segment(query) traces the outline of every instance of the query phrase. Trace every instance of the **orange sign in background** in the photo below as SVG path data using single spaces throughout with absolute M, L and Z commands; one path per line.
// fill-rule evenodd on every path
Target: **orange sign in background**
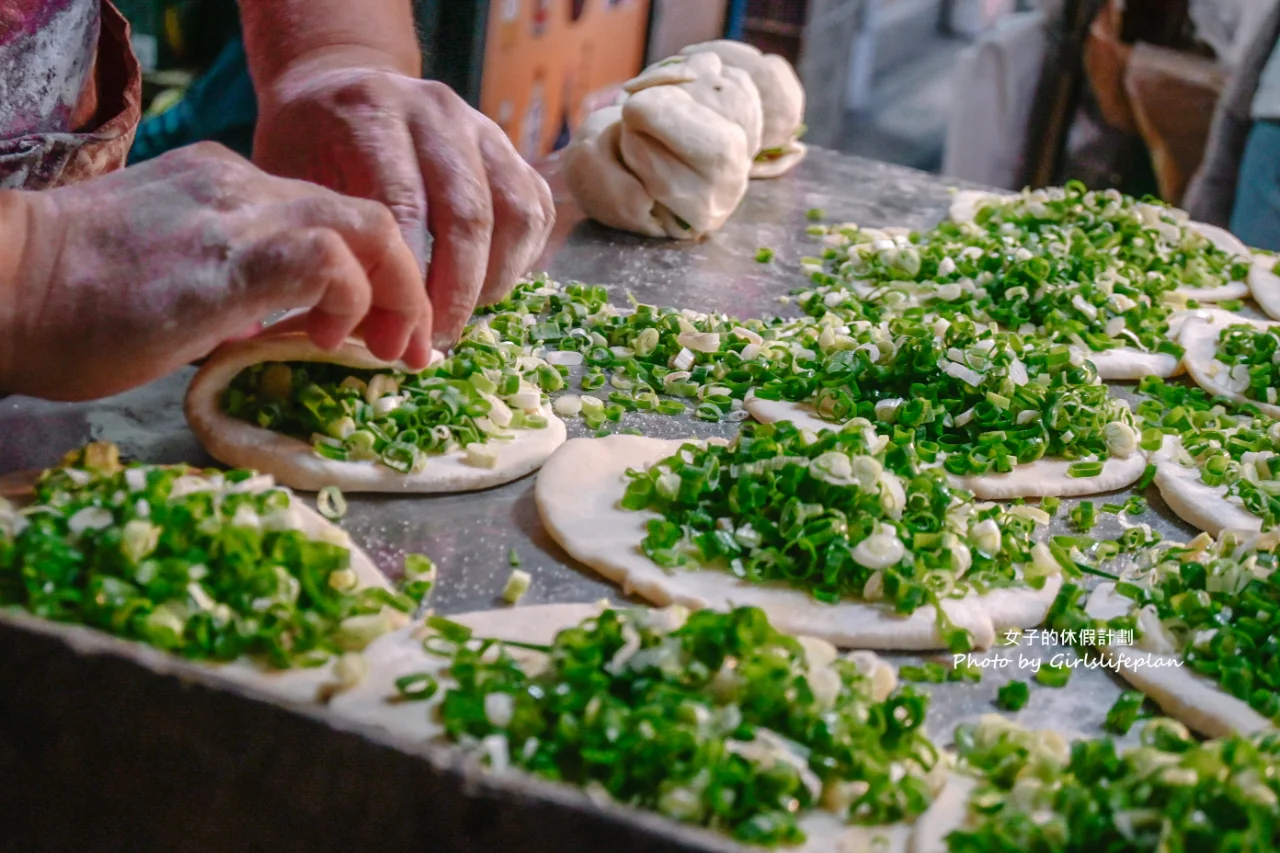
M 650 0 L 491 0 L 480 96 L 480 109 L 503 128 L 526 160 L 535 160 L 566 144 L 571 133 L 588 111 L 600 105 L 601 97 L 642 70 L 648 28 Z

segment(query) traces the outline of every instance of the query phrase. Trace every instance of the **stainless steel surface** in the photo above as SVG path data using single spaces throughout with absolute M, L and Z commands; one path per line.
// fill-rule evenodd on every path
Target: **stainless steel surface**
M 551 170 L 561 217 L 543 264 L 555 278 L 610 285 L 614 301 L 625 306 L 628 291 L 642 301 L 752 317 L 794 311 L 777 299 L 802 283 L 798 258 L 815 252 L 814 241 L 804 233 L 807 209 L 822 208 L 829 219 L 869 225 L 930 226 L 943 215 L 949 198 L 947 185 L 934 176 L 816 149 L 794 174 L 777 181 L 754 182 L 744 204 L 724 229 L 699 244 L 654 241 L 614 232 L 582 219 Z M 620 590 L 572 562 L 541 528 L 533 501 L 533 476 L 496 489 L 453 496 L 401 497 L 350 496 L 344 525 L 387 574 L 398 577 L 405 552 L 424 552 L 438 563 L 441 577 L 433 603 L 438 612 L 458 612 L 502 606 L 499 596 L 511 569 L 507 555 L 513 547 L 534 582 L 521 603 L 620 599 Z M 192 371 L 187 371 L 116 398 L 88 404 L 53 404 L 18 397 L 0 401 L 0 474 L 52 465 L 66 451 L 90 440 L 111 439 L 130 457 L 156 462 L 212 463 L 185 427 L 180 401 Z M 1122 687 L 1106 672 L 1077 670 L 1065 690 L 1032 686 L 1031 703 L 1016 717 L 1027 725 L 1094 734 Z M 985 658 L 1012 656 L 1009 668 L 985 670 L 981 684 L 924 685 L 935 697 L 928 728 L 946 742 L 955 724 L 991 712 L 997 688 L 1013 677 L 1031 681 L 1032 671 L 1018 668 L 1018 658 L 1049 657 L 1067 650 L 1025 644 L 988 653 Z M 628 414 L 623 423 L 655 436 L 731 435 L 737 426 L 653 415 Z M 1140 519 L 1168 537 L 1185 538 L 1193 532 L 1166 510 L 1153 487 L 1146 492 L 1152 509 Z M 756 250 L 767 245 L 777 252 L 773 264 L 756 263 Z M 1104 516 L 1098 535 L 1113 535 L 1120 530 L 1116 519 Z M 570 437 L 584 434 L 579 421 L 569 423 Z M 917 657 L 889 656 L 897 663 L 919 661 Z M 1065 502 L 1056 529 L 1072 502 Z

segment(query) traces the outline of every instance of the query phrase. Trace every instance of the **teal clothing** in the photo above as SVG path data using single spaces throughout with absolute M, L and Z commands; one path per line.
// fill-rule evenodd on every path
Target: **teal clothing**
M 168 151 L 201 141 L 216 141 L 248 158 L 251 154 L 253 134 L 257 116 L 257 105 L 242 38 L 236 37 L 227 44 L 207 71 L 196 78 L 180 101 L 164 113 L 144 120 L 140 126 L 128 160 L 130 165 L 153 158 Z
M 1231 215 L 1230 230 L 1249 246 L 1274 251 L 1280 251 L 1280 122 L 1262 120 L 1255 122 L 1249 133 L 1239 173 L 1239 181 Z
M 1253 124 L 1249 131 L 1240 165 L 1238 182 L 1230 220 L 1230 230 L 1249 246 L 1274 251 L 1280 250 L 1280 43 L 1272 49 L 1259 78 L 1250 109 Z

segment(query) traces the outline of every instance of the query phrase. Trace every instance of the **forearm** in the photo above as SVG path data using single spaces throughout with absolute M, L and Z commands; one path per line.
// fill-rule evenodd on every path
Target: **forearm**
M 15 191 L 0 191 L 0 233 L 5 235 L 0 244 L 0 397 L 10 390 L 12 374 L 16 367 L 13 360 L 16 356 L 15 343 L 18 336 L 18 308 L 21 270 L 31 231 L 31 216 L 27 193 Z
M 358 59 L 360 63 L 417 77 L 421 75 L 421 55 L 410 0 L 240 0 L 244 34 L 250 69 L 260 96 L 277 82 L 285 71 L 293 71 L 298 64 L 322 66 L 327 59 L 341 52 Z

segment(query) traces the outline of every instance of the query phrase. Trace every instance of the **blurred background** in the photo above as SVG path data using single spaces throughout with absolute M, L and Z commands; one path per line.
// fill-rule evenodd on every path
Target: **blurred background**
M 793 61 L 807 89 L 807 143 L 1010 189 L 1080 178 L 1093 187 L 1117 187 L 1134 194 L 1153 193 L 1177 204 L 1204 153 L 1212 112 L 1249 40 L 1276 0 L 415 0 L 415 12 L 427 75 L 447 83 L 503 127 L 524 157 L 535 161 L 564 146 L 584 114 L 614 99 L 618 85 L 646 66 L 692 43 L 723 37 L 741 39 Z M 240 40 L 235 0 L 116 0 L 133 24 L 135 47 L 145 66 L 148 115 L 131 156 L 135 162 L 200 139 L 214 139 L 248 155 L 256 111 Z

